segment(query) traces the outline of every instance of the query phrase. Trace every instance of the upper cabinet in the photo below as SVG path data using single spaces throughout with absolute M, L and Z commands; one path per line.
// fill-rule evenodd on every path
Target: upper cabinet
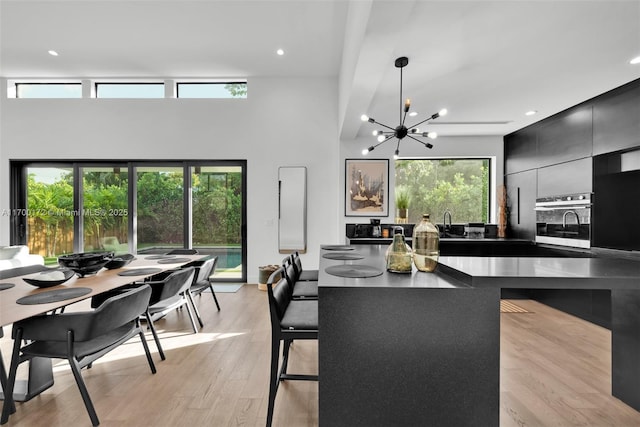
M 537 137 L 536 132 L 537 128 L 533 125 L 504 137 L 505 147 L 505 173 L 510 174 L 536 168 L 538 164 L 537 157 Z
M 640 146 L 640 80 L 637 80 L 598 97 L 593 108 L 593 154 L 597 155 Z
M 537 134 L 537 166 L 542 167 L 592 156 L 592 107 L 588 105 L 574 108 L 551 117 L 539 124 Z
M 546 167 L 539 168 L 537 176 L 537 197 L 546 197 L 578 193 L 592 193 L 593 169 L 591 157 L 581 159 L 563 163 Z

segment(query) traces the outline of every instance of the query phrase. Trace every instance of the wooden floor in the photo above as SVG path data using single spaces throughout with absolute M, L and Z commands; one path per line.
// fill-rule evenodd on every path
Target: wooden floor
M 108 355 L 83 374 L 103 426 L 264 426 L 267 403 L 270 331 L 266 294 L 253 285 L 245 285 L 236 293 L 217 293 L 223 311 L 217 312 L 208 293 L 198 299 L 206 325 L 198 335 L 191 334 L 185 312 L 173 312 L 158 323 L 168 360 L 161 362 L 150 337 L 148 337 L 158 368 L 156 376 L 150 373 L 138 341 L 133 340 Z M 640 413 L 610 396 L 610 334 L 607 330 L 531 301 L 515 301 L 532 313 L 501 313 L 501 426 L 640 426 Z M 25 427 L 84 426 L 90 423 L 71 373 L 63 361 L 54 366 L 55 386 L 28 402 L 20 404 L 7 425 Z M 276 403 L 275 426 L 316 426 L 318 411 L 318 386 L 312 382 L 290 382 L 281 384 Z M 292 349 L 290 372 L 317 373 L 317 342 L 297 342 Z M 6 367 L 8 367 L 11 342 L 6 336 L 0 342 Z M 5 327 L 5 335 L 10 334 L 10 328 Z

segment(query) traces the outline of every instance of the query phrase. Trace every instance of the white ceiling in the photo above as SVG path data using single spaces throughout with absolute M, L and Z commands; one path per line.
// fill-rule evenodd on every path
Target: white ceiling
M 152 0 L 130 1 L 108 0 L 0 0 L 0 76 L 15 79 L 38 78 L 250 78 L 254 76 L 340 76 L 340 102 L 341 138 L 346 139 L 370 133 L 374 126 L 359 121 L 363 111 L 394 128 L 399 120 L 399 70 L 392 65 L 396 57 L 409 56 L 410 63 L 404 70 L 404 97 L 410 97 L 420 120 L 446 106 L 450 113 L 424 129 L 444 135 L 504 135 L 606 91 L 640 77 L 640 65 L 629 65 L 629 59 L 640 55 L 640 0 L 473 1 L 267 0 Z M 273 53 L 280 46 L 287 52 L 282 58 Z M 539 113 L 528 118 L 523 113 L 534 108 Z M 61 53 L 57 58 L 47 54 L 49 48 Z

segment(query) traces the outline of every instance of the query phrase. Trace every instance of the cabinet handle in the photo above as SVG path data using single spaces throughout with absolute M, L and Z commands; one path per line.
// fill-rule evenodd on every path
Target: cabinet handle
M 520 225 L 520 187 L 517 187 L 517 224 Z

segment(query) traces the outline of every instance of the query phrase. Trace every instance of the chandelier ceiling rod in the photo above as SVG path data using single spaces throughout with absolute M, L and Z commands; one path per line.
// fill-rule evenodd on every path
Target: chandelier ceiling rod
M 400 57 L 395 60 L 395 67 L 400 69 L 400 88 L 399 92 L 400 96 L 399 121 L 400 124 L 395 128 L 378 122 L 374 119 L 363 114 L 360 120 L 379 125 L 390 130 L 374 130 L 372 135 L 377 136 L 378 143 L 362 151 L 364 156 L 385 142 L 393 138 L 398 139 L 394 157 L 398 159 L 400 142 L 403 138 L 407 137 L 421 144 L 430 149 L 434 146 L 427 142 L 421 141 L 413 136 L 427 137 L 434 140 L 438 135 L 434 132 L 420 132 L 417 126 L 426 122 L 437 118 L 446 114 L 447 110 L 443 109 L 420 122 L 409 127 L 405 127 L 406 118 L 411 106 L 411 102 L 409 98 L 405 99 L 403 107 L 403 68 L 407 65 L 409 61 L 407 57 Z

